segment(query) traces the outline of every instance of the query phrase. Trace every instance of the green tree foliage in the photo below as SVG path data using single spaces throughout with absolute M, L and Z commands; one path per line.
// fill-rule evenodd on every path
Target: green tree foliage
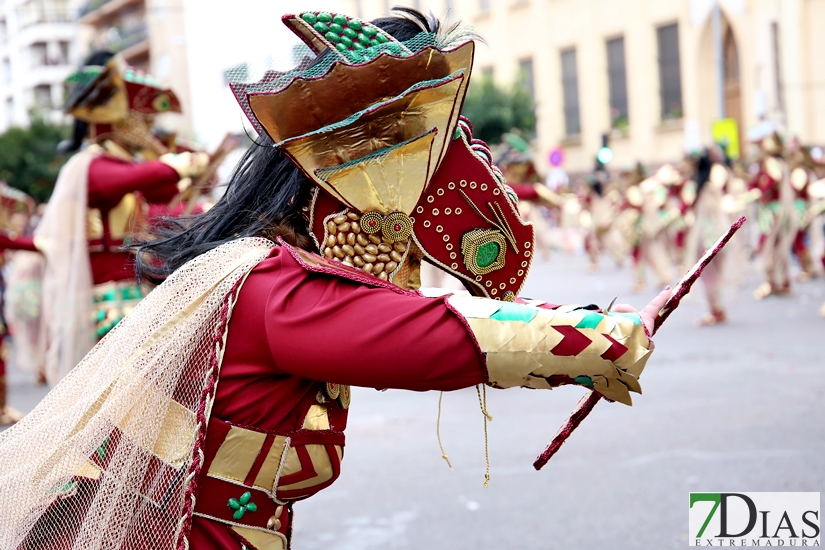
M 491 144 L 500 143 L 504 133 L 518 130 L 524 136 L 534 136 L 536 123 L 535 103 L 529 90 L 523 79 L 519 79 L 508 88 L 497 85 L 490 74 L 483 73 L 471 81 L 462 112 L 472 123 L 475 137 Z
M 56 125 L 39 118 L 34 118 L 28 127 L 12 127 L 0 136 L 0 179 L 32 196 L 37 202 L 45 202 L 50 197 L 60 169 L 67 159 L 55 151 L 59 142 L 68 137 L 70 130 L 68 126 Z

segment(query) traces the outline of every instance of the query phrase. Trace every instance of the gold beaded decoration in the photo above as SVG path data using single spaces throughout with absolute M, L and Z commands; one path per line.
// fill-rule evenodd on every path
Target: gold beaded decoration
M 326 383 L 326 393 L 329 398 L 334 400 L 338 398 L 340 391 L 341 386 L 337 384 L 331 383 Z
M 346 410 L 350 406 L 351 400 L 351 387 L 348 385 L 341 385 L 339 395 L 337 399 L 339 404 L 342 408 Z
M 326 234 L 321 251 L 325 257 L 373 275 L 386 281 L 400 268 L 409 245 L 409 237 L 412 232 L 412 219 L 399 211 L 399 216 L 388 215 L 398 222 L 390 226 L 391 237 L 387 235 L 388 231 L 382 228 L 387 220 L 376 212 L 370 212 L 361 217 L 357 212 L 348 212 L 327 217 Z M 367 232 L 366 227 L 373 228 L 379 226 L 380 231 Z M 401 232 L 395 231 L 395 226 L 405 224 Z M 369 226 L 370 220 L 376 221 L 375 225 Z M 403 238 L 397 241 L 391 240 L 399 237 Z
M 383 236 L 393 242 L 406 241 L 412 235 L 413 227 L 412 221 L 408 215 L 402 212 L 392 212 L 383 219 L 382 228 Z
M 364 232 L 368 234 L 374 234 L 381 230 L 384 218 L 380 213 L 373 211 L 364 213 L 361 218 L 361 227 Z
M 461 250 L 466 268 L 475 275 L 480 276 L 502 268 L 505 264 L 506 241 L 504 235 L 498 230 L 475 229 L 462 235 Z

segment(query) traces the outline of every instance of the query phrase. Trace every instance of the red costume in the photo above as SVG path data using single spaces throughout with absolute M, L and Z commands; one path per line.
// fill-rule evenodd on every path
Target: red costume
M 122 249 L 137 235 L 145 234 L 151 220 L 150 208 L 162 208 L 179 193 L 179 183 L 182 179 L 199 173 L 205 160 L 188 153 L 177 155 L 167 153 L 166 147 L 148 131 L 148 117 L 161 112 L 180 112 L 180 104 L 173 92 L 150 77 L 134 71 L 115 56 L 104 65 L 88 65 L 68 79 L 71 88 L 66 112 L 88 125 L 88 138 L 93 142 L 72 157 L 61 170 L 53 195 L 35 235 L 35 241 L 47 259 L 44 281 L 44 317 L 47 323 L 49 351 L 46 356 L 46 377 L 52 384 L 61 379 L 94 344 L 114 327 L 143 298 L 143 291 L 134 281 L 134 255 Z M 75 320 L 70 326 L 67 318 Z
M 265 238 L 268 228 L 247 238 L 232 235 L 178 267 L 102 340 L 37 409 L 11 432 L 0 434 L 0 515 L 9 527 L 0 534 L 0 546 L 46 549 L 102 545 L 113 548 L 199 550 L 215 548 L 286 549 L 291 535 L 293 503 L 331 485 L 340 473 L 351 385 L 416 390 L 451 390 L 484 383 L 497 388 L 526 387 L 547 390 L 562 384 L 582 385 L 613 401 L 630 404 L 630 392 L 641 392 L 638 380 L 653 348 L 638 313 L 604 313 L 594 307 L 554 306 L 518 298 L 535 252 L 533 228 L 523 222 L 483 143 L 473 139 L 469 122 L 458 118 L 472 64 L 473 41 L 450 42 L 434 31 L 402 43 L 377 26 L 340 14 L 306 12 L 283 20 L 319 55 L 316 63 L 288 73 L 267 72 L 259 82 L 233 82 L 232 88 L 257 130 L 270 136 L 276 147 L 253 153 L 279 168 L 262 175 L 283 174 L 273 193 L 292 218 L 304 224 L 313 243 L 299 247 Z M 417 290 L 420 262 L 429 261 L 462 280 L 469 292 L 426 296 Z M 205 219 L 263 184 L 257 178 L 246 188 L 232 187 Z M 181 235 L 197 234 L 197 220 Z M 308 186 L 292 194 L 290 183 Z M 381 360 L 365 360 L 363 349 Z

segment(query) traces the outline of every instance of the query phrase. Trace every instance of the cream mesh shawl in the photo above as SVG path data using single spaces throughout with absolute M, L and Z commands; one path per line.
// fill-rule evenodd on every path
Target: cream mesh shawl
M 274 243 L 265 239 L 251 238 L 232 241 L 188 262 L 155 289 L 66 376 L 27 417 L 0 436 L 0 549 L 33 548 L 99 549 L 144 548 L 161 549 L 184 548 L 195 498 L 194 485 L 203 457 L 201 448 L 218 377 L 228 321 L 237 292 L 249 271 L 268 255 Z M 61 526 L 49 519 L 60 506 L 82 511 L 64 515 Z M 78 475 L 96 480 L 91 491 L 76 482 Z
M 97 155 L 91 147 L 74 154 L 61 170 L 53 192 L 42 219 L 35 232 L 35 241 L 47 259 L 43 282 L 43 329 L 46 333 L 48 344 L 46 355 L 46 375 L 49 383 L 56 384 L 79 362 L 95 343 L 92 288 L 93 284 L 88 245 L 87 226 L 88 173 L 91 162 Z

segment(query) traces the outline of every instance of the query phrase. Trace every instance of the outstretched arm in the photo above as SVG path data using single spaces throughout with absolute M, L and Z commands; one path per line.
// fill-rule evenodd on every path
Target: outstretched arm
M 592 387 L 610 399 L 630 403 L 628 391 L 641 391 L 636 378 L 643 368 L 652 348 L 638 313 L 617 313 L 609 315 L 573 307 L 543 308 L 459 295 L 431 298 L 385 288 L 377 288 L 329 275 L 286 269 L 268 298 L 266 326 L 271 354 L 279 370 L 315 380 L 370 387 L 421 390 L 451 390 L 486 382 L 498 387 L 519 386 L 545 388 L 571 383 Z M 294 261 L 284 256 L 284 263 Z

